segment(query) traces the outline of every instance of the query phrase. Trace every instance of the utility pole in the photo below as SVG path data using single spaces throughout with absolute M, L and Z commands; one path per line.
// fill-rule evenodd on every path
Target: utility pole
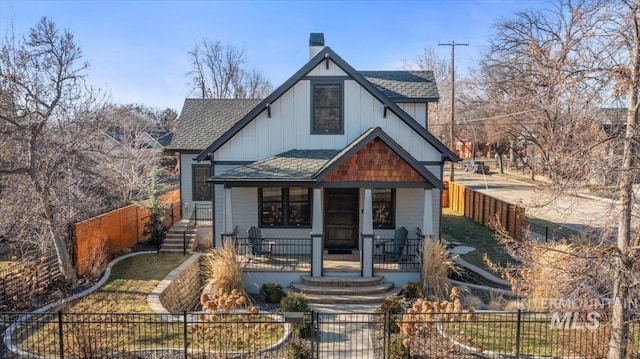
M 453 41 L 449 43 L 438 43 L 438 46 L 451 46 L 451 100 L 450 123 L 450 133 L 449 144 L 451 151 L 455 151 L 454 132 L 455 122 L 454 118 L 455 110 L 455 46 L 468 46 L 468 43 L 456 43 Z M 452 161 L 450 164 L 450 170 L 449 181 L 454 183 L 454 164 Z

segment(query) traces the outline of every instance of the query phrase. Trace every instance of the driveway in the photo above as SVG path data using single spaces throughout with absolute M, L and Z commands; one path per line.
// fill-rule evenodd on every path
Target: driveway
M 526 217 L 534 217 L 546 220 L 578 230 L 613 228 L 617 226 L 617 206 L 612 200 L 597 198 L 573 191 L 567 191 L 560 193 L 551 193 L 536 186 L 516 180 L 510 180 L 500 176 L 494 172 L 487 175 L 470 173 L 457 166 L 454 173 L 455 177 L 455 182 L 477 191 L 483 192 L 499 199 L 514 203 L 521 203 L 526 209 Z M 444 172 L 444 179 L 448 181 L 449 175 L 448 165 Z

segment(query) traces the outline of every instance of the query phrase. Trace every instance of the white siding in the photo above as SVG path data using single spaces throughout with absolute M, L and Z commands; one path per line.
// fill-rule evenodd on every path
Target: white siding
M 220 236 L 224 229 L 223 221 L 224 205 L 224 186 L 219 184 L 214 185 L 214 205 L 215 209 L 214 228 L 214 238 Z M 238 166 L 236 165 L 214 165 L 214 171 L 215 171 L 214 175 L 218 175 Z M 232 192 L 232 200 L 234 196 Z
M 396 191 L 396 228 L 402 227 L 404 226 L 409 232 L 409 236 L 415 238 L 416 228 L 423 228 L 422 222 L 424 210 L 424 189 L 420 188 L 398 188 Z
M 326 68 L 326 61 L 322 61 L 321 63 L 308 73 L 308 76 L 347 76 L 347 74 L 341 69 L 332 61 L 329 62 L 329 69 Z
M 180 165 L 181 187 L 181 200 L 183 204 L 193 204 L 193 175 L 192 171 L 193 169 L 193 165 L 210 165 L 210 161 L 204 161 L 199 163 L 193 160 L 196 155 L 192 154 L 180 154 Z M 198 201 L 194 203 L 203 203 L 210 204 L 210 201 Z
M 302 80 L 271 105 L 271 119 L 264 111 L 215 153 L 216 160 L 232 160 L 255 161 L 293 149 L 342 149 L 369 128 L 379 126 L 415 158 L 420 161 L 440 161 L 440 153 L 394 114 L 387 110 L 387 117 L 383 118 L 383 105 L 366 90 L 353 80 L 345 80 L 344 91 L 344 134 L 336 135 L 310 135 L 310 85 L 308 80 Z M 420 112 L 418 106 L 414 106 L 416 114 Z
M 427 103 L 398 103 L 396 104 L 406 112 L 414 119 L 423 127 L 425 126 L 427 119 Z

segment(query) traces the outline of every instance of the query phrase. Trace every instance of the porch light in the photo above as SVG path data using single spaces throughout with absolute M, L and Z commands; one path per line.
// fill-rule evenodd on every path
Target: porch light
M 325 56 L 326 70 L 330 69 L 329 68 L 329 54 L 327 54 L 329 53 L 325 54 Z
M 388 105 L 384 105 L 383 114 L 383 118 L 386 118 L 387 116 Z
M 270 105 L 271 107 L 270 103 L 267 103 L 266 106 L 268 117 L 269 118 L 271 118 L 271 109 Z

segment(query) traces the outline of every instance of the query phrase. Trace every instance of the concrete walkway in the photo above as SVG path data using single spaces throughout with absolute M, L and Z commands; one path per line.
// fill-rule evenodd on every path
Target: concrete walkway
M 371 323 L 376 321 L 373 317 L 379 305 L 365 305 L 361 304 L 357 305 L 310 304 L 311 309 L 319 313 L 319 318 L 320 341 L 318 351 L 319 359 L 340 359 L 344 358 L 365 359 L 374 358 L 374 350 L 375 334 Z

